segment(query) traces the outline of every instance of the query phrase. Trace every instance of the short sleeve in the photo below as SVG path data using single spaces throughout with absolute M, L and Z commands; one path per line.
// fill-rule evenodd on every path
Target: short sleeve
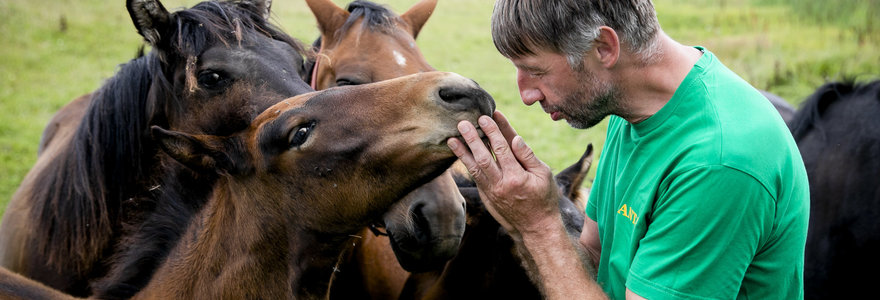
M 627 287 L 635 293 L 649 299 L 729 299 L 736 298 L 747 269 L 762 242 L 762 237 L 771 230 L 775 211 L 775 201 L 760 182 L 748 174 L 730 167 L 714 165 L 695 168 L 664 180 L 648 221 L 647 230 L 639 245 L 627 277 Z

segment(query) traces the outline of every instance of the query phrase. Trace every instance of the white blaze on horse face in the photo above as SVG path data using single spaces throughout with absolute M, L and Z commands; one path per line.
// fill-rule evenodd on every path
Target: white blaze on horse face
M 399 66 L 404 67 L 406 66 L 406 58 L 401 54 L 398 51 L 394 50 L 393 53 L 392 53 L 395 59 L 395 60 Z

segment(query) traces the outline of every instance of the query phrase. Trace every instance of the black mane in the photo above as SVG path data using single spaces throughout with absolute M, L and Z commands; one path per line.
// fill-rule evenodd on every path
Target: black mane
M 199 55 L 210 46 L 219 42 L 228 45 L 232 42 L 241 43 L 246 36 L 264 35 L 289 44 L 300 53 L 305 53 L 304 48 L 301 44 L 256 13 L 257 9 L 253 4 L 247 1 L 243 1 L 233 4 L 224 2 L 206 1 L 198 4 L 189 9 L 179 11 L 172 14 L 172 22 L 176 27 L 168 38 L 163 40 L 171 43 L 156 46 L 164 51 L 171 50 L 181 58 L 185 58 Z
M 33 191 L 33 197 L 45 201 L 35 201 L 31 216 L 42 223 L 40 236 L 46 236 L 50 238 L 40 242 L 39 250 L 49 254 L 49 265 L 55 264 L 78 270 L 86 269 L 90 266 L 75 264 L 91 255 L 97 255 L 101 252 L 80 253 L 74 249 L 105 249 L 110 238 L 114 231 L 113 226 L 121 202 L 126 198 L 135 197 L 136 193 L 144 188 L 137 184 L 149 179 L 130 175 L 145 174 L 151 163 L 155 150 L 145 130 L 151 117 L 143 113 L 154 108 L 146 100 L 158 67 L 154 54 L 135 59 L 121 66 L 119 72 L 94 93 L 93 100 L 67 149 L 49 171 L 40 173 L 38 179 L 40 188 Z M 63 253 L 77 253 L 79 257 L 66 257 Z M 70 226 L 60 225 L 61 222 L 74 222 Z
M 857 84 L 853 79 L 850 79 L 838 82 L 830 82 L 823 85 L 819 88 L 805 100 L 791 121 L 789 126 L 796 141 L 799 140 L 811 131 L 816 130 L 824 135 L 825 130 L 823 129 L 821 120 L 824 112 L 832 105 L 840 101 L 845 101 L 858 95 L 865 94 L 873 94 L 874 99 L 878 99 L 878 91 L 880 91 L 880 80 L 868 83 Z

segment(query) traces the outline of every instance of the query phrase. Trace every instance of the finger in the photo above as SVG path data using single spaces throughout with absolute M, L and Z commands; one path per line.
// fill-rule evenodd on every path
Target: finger
M 461 134 L 473 157 L 473 165 L 467 165 L 469 170 L 478 182 L 483 180 L 483 183 L 492 183 L 500 178 L 500 171 L 491 153 L 486 147 L 473 124 L 467 121 L 461 121 L 458 125 L 458 129 Z M 478 175 L 483 178 L 477 179 Z
M 512 152 L 507 140 L 500 130 L 497 124 L 488 116 L 481 116 L 478 121 L 483 131 L 489 139 L 492 150 L 503 172 L 509 172 L 522 171 L 523 169 Z
M 526 144 L 521 136 L 515 136 L 511 144 L 514 154 L 516 158 L 526 170 L 533 171 L 538 168 L 544 168 L 546 165 L 536 157 L 532 149 Z
M 453 137 L 448 139 L 447 140 L 447 145 L 464 165 L 469 169 L 476 164 L 472 154 L 464 143 L 457 138 Z
M 508 139 L 508 144 L 512 144 L 512 138 L 518 135 L 507 119 L 500 111 L 496 110 L 494 113 L 493 118 L 504 136 Z
M 477 166 L 477 164 L 472 154 L 465 143 L 458 138 L 453 137 L 446 140 L 448 146 L 458 158 L 461 163 L 463 164 L 475 182 L 485 182 L 486 179 L 482 171 Z

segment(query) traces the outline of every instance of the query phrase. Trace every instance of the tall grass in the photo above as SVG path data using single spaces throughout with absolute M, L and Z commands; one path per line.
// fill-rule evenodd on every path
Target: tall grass
M 685 44 L 706 46 L 727 65 L 757 87 L 779 94 L 795 105 L 825 81 L 851 77 L 867 80 L 880 74 L 877 29 L 871 14 L 877 15 L 875 0 L 866 5 L 856 1 L 790 0 L 657 0 L 655 4 L 662 27 L 673 38 Z M 115 72 L 117 65 L 133 58 L 141 42 L 124 7 L 124 1 L 86 0 L 2 0 L 0 4 L 0 212 L 4 208 L 27 171 L 35 162 L 37 145 L 42 129 L 52 114 L 69 101 L 96 88 Z M 489 20 L 494 0 L 439 0 L 437 8 L 419 36 L 418 44 L 428 61 L 439 70 L 456 72 L 474 79 L 493 95 L 498 105 L 539 157 L 558 171 L 577 159 L 589 142 L 601 149 L 604 140 L 605 123 L 588 130 L 573 130 L 563 122 L 552 122 L 539 108 L 523 106 L 514 83 L 514 67 L 494 49 L 489 33 Z M 293 36 L 309 44 L 318 33 L 312 14 L 302 0 L 273 1 L 274 22 Z M 416 0 L 380 0 L 398 13 L 407 10 Z M 168 9 L 194 5 L 195 0 L 163 0 Z M 823 12 L 831 9 L 838 11 L 833 18 L 815 14 L 813 10 Z M 349 1 L 334 0 L 341 7 Z M 859 10 L 844 10 L 856 6 Z

